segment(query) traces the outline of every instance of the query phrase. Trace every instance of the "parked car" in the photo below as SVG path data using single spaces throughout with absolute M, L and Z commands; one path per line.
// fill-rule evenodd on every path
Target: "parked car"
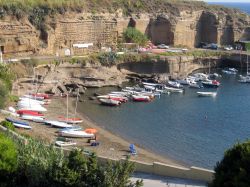
M 208 44 L 205 46 L 203 46 L 204 49 L 208 49 L 217 50 L 218 49 L 218 45 L 214 43 L 210 43 L 212 44 Z
M 224 50 L 230 51 L 233 50 L 233 47 L 229 45 L 230 46 L 224 46 Z
M 162 49 L 168 49 L 170 47 L 164 44 L 159 44 L 161 45 L 157 45 L 157 48 Z

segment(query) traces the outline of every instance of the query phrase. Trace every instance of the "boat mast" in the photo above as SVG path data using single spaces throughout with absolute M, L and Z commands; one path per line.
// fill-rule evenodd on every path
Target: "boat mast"
M 79 88 L 78 88 L 76 101 L 75 108 L 74 118 L 76 118 L 76 113 L 78 100 L 79 92 Z

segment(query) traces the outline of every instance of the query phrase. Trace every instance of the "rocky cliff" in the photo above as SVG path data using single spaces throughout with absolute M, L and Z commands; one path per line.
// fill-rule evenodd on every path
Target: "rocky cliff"
M 163 43 L 176 46 L 185 46 L 191 48 L 198 46 L 202 42 L 217 43 L 221 45 L 232 44 L 239 39 L 250 40 L 250 21 L 249 16 L 237 10 L 213 6 L 209 6 L 204 3 L 200 2 L 173 1 L 167 0 L 148 1 L 144 0 L 134 1 L 120 1 L 124 4 L 117 4 L 117 1 L 110 1 L 110 4 L 102 4 L 107 1 L 102 0 L 95 5 L 92 1 L 85 1 L 90 3 L 85 3 L 85 7 L 81 7 L 77 9 L 69 9 L 52 13 L 46 13 L 47 9 L 41 8 L 33 8 L 30 13 L 22 15 L 18 9 L 10 14 L 3 14 L 2 8 L 0 24 L 0 46 L 5 56 L 34 54 L 39 55 L 57 55 L 62 56 L 69 55 L 80 55 L 105 47 L 115 48 L 118 40 L 125 28 L 129 26 L 134 27 L 147 35 L 154 44 Z

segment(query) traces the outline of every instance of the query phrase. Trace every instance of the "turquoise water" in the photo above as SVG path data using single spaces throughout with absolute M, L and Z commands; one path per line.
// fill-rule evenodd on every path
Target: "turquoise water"
M 209 168 L 213 168 L 217 162 L 221 159 L 225 150 L 229 148 L 238 141 L 243 141 L 250 137 L 250 85 L 238 83 L 238 76 L 232 75 L 224 75 L 220 80 L 222 85 L 217 90 L 217 98 L 203 97 L 198 97 L 195 89 L 186 88 L 185 93 L 181 94 L 162 95 L 162 96 L 149 103 L 139 103 L 129 102 L 119 107 L 108 107 L 99 105 L 97 101 L 88 101 L 81 104 L 80 109 L 92 119 L 106 129 L 130 141 L 161 155 L 169 157 L 187 164 Z M 92 92 L 100 92 L 104 93 L 115 88 L 106 88 L 99 90 L 92 90 Z

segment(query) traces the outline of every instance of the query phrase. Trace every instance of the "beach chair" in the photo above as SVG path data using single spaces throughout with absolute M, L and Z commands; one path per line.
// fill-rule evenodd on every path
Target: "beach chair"
M 135 145 L 134 144 L 130 144 L 129 149 L 131 155 L 136 155 L 137 153 L 136 148 L 135 150 Z

